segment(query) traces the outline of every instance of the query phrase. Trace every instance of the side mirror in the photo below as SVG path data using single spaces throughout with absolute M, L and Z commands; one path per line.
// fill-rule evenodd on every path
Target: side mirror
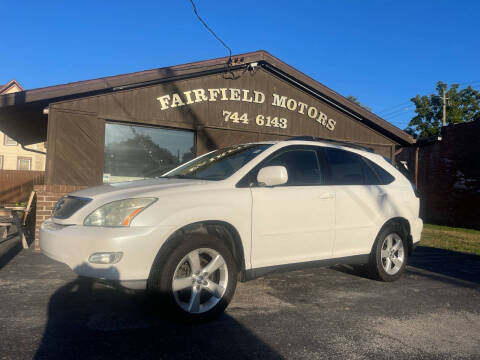
M 258 184 L 265 186 L 273 186 L 285 184 L 288 180 L 288 174 L 286 168 L 283 166 L 268 166 L 261 169 L 260 170 L 257 176 L 257 180 Z

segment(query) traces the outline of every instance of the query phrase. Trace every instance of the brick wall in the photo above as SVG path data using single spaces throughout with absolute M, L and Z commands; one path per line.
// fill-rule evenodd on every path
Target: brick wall
M 38 251 L 39 247 L 38 236 L 39 228 L 42 222 L 50 217 L 53 208 L 57 201 L 63 196 L 67 193 L 79 190 L 84 188 L 87 186 L 67 185 L 34 185 L 34 191 L 36 191 L 36 212 L 34 249 Z
M 447 126 L 442 129 L 442 140 L 426 143 L 419 146 L 418 177 L 418 189 L 421 201 L 421 216 L 426 222 L 443 225 L 480 229 L 480 121 L 465 123 Z M 401 159 L 408 159 L 410 167 L 414 167 L 414 147 L 406 150 L 408 154 L 401 154 Z

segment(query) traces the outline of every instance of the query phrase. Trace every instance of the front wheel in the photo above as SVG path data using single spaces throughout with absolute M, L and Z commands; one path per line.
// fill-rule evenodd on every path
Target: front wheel
M 380 280 L 388 282 L 395 281 L 401 276 L 405 269 L 408 255 L 407 243 L 402 230 L 399 226 L 392 225 L 388 225 L 379 233 L 371 253 L 369 267 L 373 276 Z
M 165 302 L 170 306 L 184 319 L 191 321 L 201 321 L 210 319 L 217 316 L 224 311 L 234 295 L 237 278 L 237 270 L 235 261 L 228 247 L 220 240 L 211 236 L 199 234 L 195 236 L 188 236 L 183 239 L 167 254 L 162 266 L 157 264 L 152 271 L 149 287 L 162 297 Z

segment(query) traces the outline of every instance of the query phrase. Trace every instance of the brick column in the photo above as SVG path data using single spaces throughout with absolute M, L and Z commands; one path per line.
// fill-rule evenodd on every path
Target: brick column
M 39 251 L 39 239 L 38 235 L 40 226 L 42 222 L 51 217 L 51 213 L 53 208 L 57 201 L 67 193 L 79 190 L 86 188 L 86 186 L 68 185 L 53 185 L 34 185 L 34 189 L 37 198 L 36 209 L 35 237 L 34 246 L 35 251 Z

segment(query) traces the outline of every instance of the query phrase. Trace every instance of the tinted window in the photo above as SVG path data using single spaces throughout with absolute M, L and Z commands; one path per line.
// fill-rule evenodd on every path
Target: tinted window
M 380 184 L 385 185 L 390 183 L 394 181 L 395 179 L 391 174 L 378 165 L 368 160 L 367 160 L 380 179 Z
M 261 167 L 272 166 L 283 166 L 287 169 L 288 177 L 288 181 L 285 185 L 289 186 L 318 185 L 323 183 L 317 154 L 316 150 L 302 149 L 294 150 L 281 151 L 281 152 L 265 162 Z
M 369 167 L 362 156 L 351 152 L 338 149 L 329 148 L 325 148 L 331 171 L 331 177 L 330 182 L 334 185 L 375 185 L 380 183 L 378 178 Z

